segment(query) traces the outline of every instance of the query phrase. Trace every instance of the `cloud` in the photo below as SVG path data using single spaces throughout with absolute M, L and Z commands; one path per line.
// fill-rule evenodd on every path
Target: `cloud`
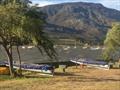
M 120 0 L 99 0 L 98 3 L 100 3 L 109 8 L 112 8 L 120 10 Z
M 40 1 L 39 4 L 40 7 L 48 5 L 55 4 L 55 3 L 47 1 L 45 1 L 43 2 L 41 3 Z
M 36 4 L 36 3 L 40 5 L 38 6 L 44 6 L 48 5 L 61 3 L 74 2 L 84 2 L 82 1 L 87 2 L 89 0 L 30 0 L 34 3 L 32 4 Z
M 39 4 L 40 8 L 41 7 L 48 5 L 54 4 L 55 3 L 47 0 L 32 0 L 33 4 Z

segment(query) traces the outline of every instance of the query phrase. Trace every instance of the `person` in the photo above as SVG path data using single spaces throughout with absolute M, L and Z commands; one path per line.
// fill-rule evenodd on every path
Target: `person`
M 51 68 L 53 76 L 54 74 L 55 67 L 53 66 Z
M 65 68 L 63 68 L 63 72 L 65 72 Z

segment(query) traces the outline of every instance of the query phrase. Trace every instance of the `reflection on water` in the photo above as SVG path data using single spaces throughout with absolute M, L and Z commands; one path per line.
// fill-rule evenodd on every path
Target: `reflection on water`
M 58 60 L 61 61 L 70 61 L 68 60 L 81 57 L 86 58 L 97 59 L 101 59 L 101 52 L 102 50 L 100 49 L 92 50 L 89 48 L 83 48 L 79 46 L 76 47 L 76 48 L 73 46 L 66 46 L 60 45 L 62 46 L 55 46 L 55 48 L 58 54 Z M 45 53 L 43 56 L 42 56 L 38 50 L 38 49 L 34 47 L 30 48 L 26 48 L 20 47 L 20 50 L 23 63 L 24 62 L 35 63 L 50 62 L 50 61 L 54 62 L 56 60 L 50 60 L 48 56 L 47 57 Z M 5 54 L 3 47 L 1 51 L 0 49 L 0 61 L 5 60 L 3 59 L 7 59 L 5 55 Z M 14 60 L 17 60 L 17 54 L 15 50 L 15 49 L 13 50 Z

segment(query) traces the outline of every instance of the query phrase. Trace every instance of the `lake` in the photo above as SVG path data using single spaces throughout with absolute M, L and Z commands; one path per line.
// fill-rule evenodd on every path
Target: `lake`
M 22 60 L 22 62 L 31 63 L 41 63 L 56 62 L 64 62 L 68 61 L 72 59 L 79 58 L 85 58 L 98 59 L 102 59 L 101 55 L 102 51 L 102 49 L 95 49 L 97 50 L 93 49 L 92 50 L 89 48 L 83 48 L 80 46 L 75 47 L 73 46 L 68 46 L 58 45 L 60 46 L 55 46 L 55 49 L 58 54 L 58 60 L 50 60 L 48 56 L 44 53 L 44 55 L 41 55 L 41 54 L 37 48 L 33 47 L 30 48 L 26 46 L 27 47 L 20 47 L 21 56 Z M 3 48 L 1 46 L 0 53 L 0 61 L 7 60 L 5 52 Z M 14 46 L 13 52 L 14 60 L 17 61 L 18 55 L 17 57 L 17 53 Z

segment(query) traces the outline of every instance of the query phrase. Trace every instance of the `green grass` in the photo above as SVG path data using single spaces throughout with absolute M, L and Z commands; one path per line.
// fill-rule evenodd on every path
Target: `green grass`
M 8 75 L 0 75 L 0 81 L 9 80 L 14 79 Z

